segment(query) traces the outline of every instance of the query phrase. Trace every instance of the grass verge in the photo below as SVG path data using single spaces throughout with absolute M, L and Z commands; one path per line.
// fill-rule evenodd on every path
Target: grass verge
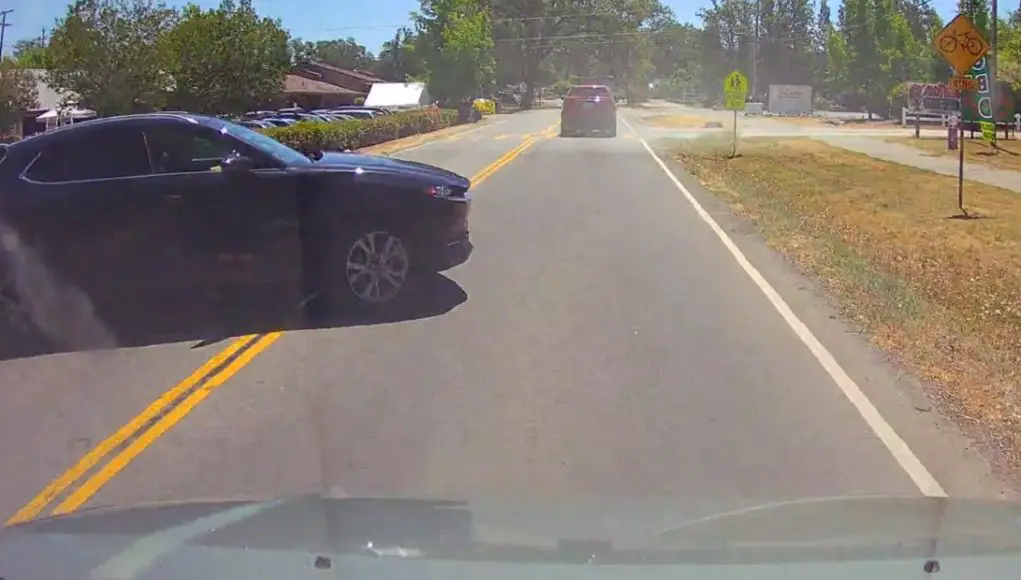
M 754 223 L 768 243 L 821 283 L 837 298 L 845 317 L 871 336 L 873 341 L 926 382 L 936 405 L 995 447 L 997 463 L 1018 469 L 1021 446 L 1021 195 L 972 181 L 966 184 L 966 207 L 982 219 L 956 219 L 956 179 L 872 158 L 806 139 L 743 141 L 739 157 L 727 159 L 728 148 L 717 139 L 700 139 L 685 144 L 675 155 L 684 167 L 730 204 L 735 212 Z
M 895 125 L 888 121 L 850 120 L 824 116 L 788 117 L 767 116 L 763 119 L 784 124 L 832 129 L 861 130 L 870 131 L 902 128 L 899 125 Z
M 714 115 L 710 114 L 705 117 L 701 117 L 692 115 L 659 115 L 649 116 L 641 118 L 640 122 L 644 124 L 657 127 L 672 128 L 705 128 L 707 123 L 714 121 L 720 122 L 726 126 L 732 126 L 732 120 L 721 120 L 718 114 Z
M 964 141 L 965 158 L 967 162 L 978 163 L 1005 170 L 1021 170 L 1021 142 L 1010 140 L 1000 140 L 998 144 L 998 151 L 989 144 L 979 138 L 971 139 L 967 137 Z M 948 150 L 945 137 L 925 137 L 917 139 L 910 137 L 887 138 L 888 141 L 915 147 L 932 156 L 944 156 L 954 159 L 958 159 L 959 151 Z

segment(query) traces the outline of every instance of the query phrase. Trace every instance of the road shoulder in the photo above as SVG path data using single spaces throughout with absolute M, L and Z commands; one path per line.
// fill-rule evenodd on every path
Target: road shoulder
M 866 338 L 842 320 L 834 299 L 828 295 L 820 284 L 803 275 L 781 255 L 769 248 L 752 224 L 734 215 L 727 204 L 705 188 L 672 157 L 669 144 L 658 144 L 654 147 L 677 177 L 727 233 L 754 266 L 784 298 L 790 307 L 834 356 L 890 424 L 951 496 L 976 497 L 1016 497 L 1018 492 L 1001 474 L 994 473 L 988 458 L 976 449 L 976 444 L 963 434 L 958 426 L 935 411 L 921 383 L 915 378 L 899 370 L 886 354 L 871 345 Z M 872 436 L 862 424 L 863 435 Z M 831 384 L 819 388 L 832 388 Z

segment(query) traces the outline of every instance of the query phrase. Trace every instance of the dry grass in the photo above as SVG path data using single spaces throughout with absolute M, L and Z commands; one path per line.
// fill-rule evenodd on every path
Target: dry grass
M 656 115 L 642 118 L 641 123 L 652 126 L 670 128 L 695 128 L 700 129 L 705 128 L 706 123 L 714 121 L 719 122 L 725 126 L 732 126 L 732 119 L 723 120 L 719 115 L 708 115 L 704 117 L 689 115 Z
M 966 138 L 964 142 L 965 160 L 969 162 L 984 164 L 992 167 L 1009 170 L 1021 170 L 1021 142 L 1014 140 L 999 140 L 998 145 L 999 151 L 979 138 L 974 139 Z M 946 156 L 952 158 L 958 158 L 959 151 L 951 151 L 947 149 L 945 136 L 934 138 L 930 137 L 916 139 L 912 137 L 886 139 L 889 141 L 916 147 L 933 156 Z
M 896 129 L 901 127 L 888 121 L 874 121 L 870 122 L 862 121 L 845 122 L 841 124 L 836 123 L 835 120 L 830 120 L 824 117 L 765 117 L 765 119 L 779 123 L 803 126 L 818 127 L 833 129 L 862 130 L 868 130 L 870 131 L 888 129 Z
M 742 215 L 753 221 L 771 245 L 818 279 L 838 297 L 845 315 L 932 387 L 931 394 L 944 410 L 985 434 L 1015 469 L 1021 448 L 1021 394 L 1017 391 L 1021 358 L 1021 195 L 971 181 L 966 184 L 966 207 L 984 219 L 949 219 L 956 214 L 956 179 L 847 152 L 812 140 L 745 141 L 740 156 L 728 160 L 718 145 L 695 140 L 678 153 L 679 160 Z

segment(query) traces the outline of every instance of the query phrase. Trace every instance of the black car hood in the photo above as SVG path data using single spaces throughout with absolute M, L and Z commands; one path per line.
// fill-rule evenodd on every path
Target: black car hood
M 536 504 L 388 499 L 358 499 L 311 496 L 261 502 L 244 501 L 156 505 L 125 509 L 99 509 L 0 529 L 0 577 L 20 580 L 90 578 L 294 578 L 332 568 L 344 577 L 423 577 L 516 578 L 536 572 L 548 576 L 618 576 L 622 580 L 644 575 L 667 578 L 746 577 L 785 579 L 833 576 L 920 579 L 942 566 L 941 578 L 1010 577 L 1021 560 L 1021 507 L 1015 504 L 929 498 L 843 498 L 777 503 L 692 518 L 664 526 L 662 522 L 686 511 L 678 502 L 552 502 Z
M 454 172 L 428 164 L 382 156 L 367 155 L 354 153 L 324 152 L 322 157 L 312 166 L 318 168 L 360 172 L 367 174 L 371 174 L 402 177 L 409 178 L 433 184 L 466 189 L 470 187 L 470 180 Z

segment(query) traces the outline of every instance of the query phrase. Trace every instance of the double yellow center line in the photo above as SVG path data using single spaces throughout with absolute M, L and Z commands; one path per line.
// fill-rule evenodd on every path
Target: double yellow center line
M 46 508 L 63 497 L 52 511 L 53 515 L 67 514 L 80 508 L 149 446 L 186 416 L 215 390 L 226 382 L 282 336 L 281 330 L 260 334 L 247 335 L 238 338 L 185 379 L 163 394 L 133 419 L 97 445 L 73 466 L 49 484 L 35 497 L 5 522 L 7 526 L 27 521 L 39 516 Z M 541 132 L 538 137 L 526 136 L 522 143 L 502 156 L 471 178 L 473 186 L 480 184 L 542 138 L 550 136 L 556 124 Z M 75 488 L 71 488 L 84 478 L 83 482 Z
M 473 186 L 475 186 L 482 182 L 507 165 L 528 148 L 535 144 L 538 140 L 552 136 L 555 128 L 559 126 L 559 123 L 545 129 L 536 136 L 530 135 L 526 135 L 521 144 L 517 146 L 502 156 L 471 178 Z

